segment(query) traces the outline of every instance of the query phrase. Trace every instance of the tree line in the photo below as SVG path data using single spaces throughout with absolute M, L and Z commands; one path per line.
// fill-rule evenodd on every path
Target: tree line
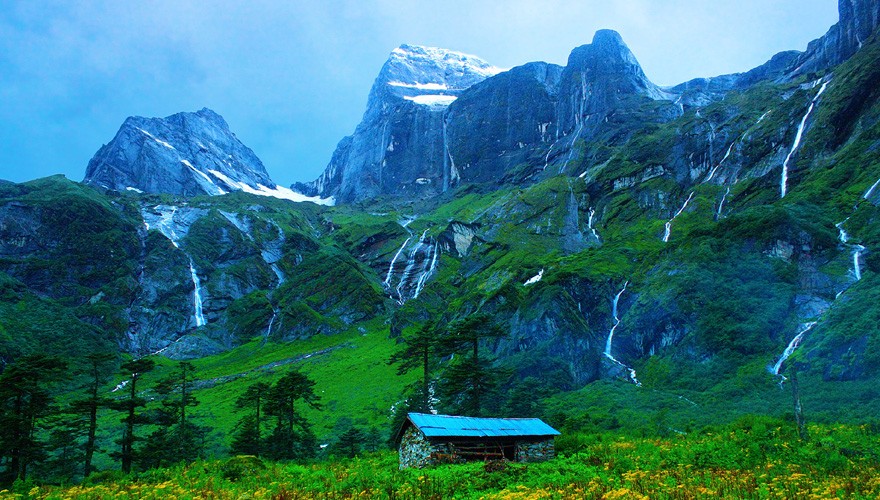
M 116 354 L 91 354 L 75 365 L 57 357 L 39 354 L 21 357 L 0 372 L 0 486 L 31 477 L 43 482 L 63 482 L 87 477 L 95 471 L 95 455 L 100 452 L 108 456 L 123 474 L 195 460 L 214 454 L 215 431 L 196 410 L 196 366 L 184 360 L 159 372 L 153 359 L 143 358 L 120 362 Z M 419 382 L 408 388 L 403 401 L 397 405 L 386 436 L 393 436 L 408 412 L 437 411 L 468 416 L 541 416 L 540 401 L 551 383 L 561 385 L 558 381 L 542 381 L 529 377 L 511 384 L 512 370 L 497 366 L 496 360 L 483 352 L 489 343 L 507 335 L 487 314 L 472 314 L 443 328 L 429 320 L 401 338 L 401 347 L 386 361 L 397 365 L 399 375 L 420 370 Z M 230 437 L 229 452 L 278 460 L 300 460 L 314 458 L 319 447 L 310 423 L 300 412 L 306 408 L 323 409 L 315 390 L 315 382 L 294 368 L 272 383 L 259 381 L 247 386 L 234 403 L 240 416 Z M 359 429 L 345 416 L 337 422 L 337 441 L 324 453 L 349 457 L 381 447 L 383 433 L 376 429 Z M 123 380 L 110 394 L 106 387 L 115 371 Z M 118 414 L 117 419 L 101 417 L 107 412 Z
M 544 371 L 546 381 L 527 376 L 521 380 L 514 376 L 513 370 L 498 365 L 495 358 L 483 352 L 493 343 L 508 335 L 488 314 L 476 313 L 450 323 L 444 327 L 432 321 L 428 321 L 401 337 L 402 346 L 389 358 L 389 364 L 396 364 L 398 374 L 403 375 L 413 371 L 420 371 L 420 378 L 408 391 L 408 397 L 396 408 L 393 427 L 400 427 L 408 412 L 433 412 L 482 417 L 500 416 L 511 417 L 540 417 L 544 410 L 540 400 L 549 395 L 550 386 L 565 387 L 565 381 L 556 376 L 552 366 Z
M 124 380 L 113 390 L 117 397 L 108 397 L 105 387 L 118 361 L 116 355 L 109 354 L 88 354 L 84 369 L 74 370 L 71 363 L 59 357 L 40 354 L 24 356 L 7 365 L 0 375 L 0 485 L 8 485 L 18 480 L 37 478 L 43 482 L 61 482 L 87 477 L 95 471 L 94 458 L 97 451 L 106 452 L 123 473 L 187 462 L 206 457 L 212 429 L 191 411 L 200 403 L 194 394 L 196 366 L 183 360 L 146 388 L 142 379 L 156 368 L 155 362 L 147 358 L 129 360 L 120 364 L 118 371 Z M 261 382 L 250 385 L 235 405 L 244 415 L 238 423 L 232 446 L 233 453 L 251 454 L 280 460 L 310 458 L 318 447 L 309 422 L 300 413 L 300 405 L 321 409 L 312 380 L 295 369 L 284 374 L 273 384 Z M 98 435 L 108 420 L 99 418 L 99 411 L 118 413 L 121 426 L 103 430 L 105 435 L 115 435 L 112 449 L 100 449 Z M 68 397 L 58 398 L 64 392 L 70 392 Z

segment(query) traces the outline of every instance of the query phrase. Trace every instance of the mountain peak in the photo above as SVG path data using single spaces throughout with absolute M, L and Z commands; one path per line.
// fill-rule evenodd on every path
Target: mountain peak
M 484 79 L 504 71 L 492 65 L 479 57 L 443 48 L 403 44 L 392 51 L 377 80 L 377 84 L 382 84 L 404 89 L 428 90 L 432 91 L 463 90 Z
M 207 119 L 214 121 L 221 122 L 225 125 L 226 123 L 225 119 L 219 114 L 213 110 L 204 106 L 203 108 L 191 114 Z M 179 113 L 182 114 L 189 114 L 187 113 Z
M 217 195 L 246 187 L 259 190 L 261 186 L 273 190 L 275 186 L 258 157 L 236 138 L 221 115 L 207 108 L 192 112 L 182 112 L 163 118 L 152 118 L 133 116 L 126 119 L 111 142 L 101 148 L 89 163 L 84 182 L 111 189 L 182 195 Z
M 599 70 L 608 70 L 612 71 L 623 70 L 641 74 L 641 68 L 637 60 L 623 40 L 620 34 L 613 30 L 603 29 L 596 32 L 591 43 L 577 47 L 569 54 L 568 67 L 592 68 Z
M 595 32 L 592 42 L 592 45 L 609 47 L 622 47 L 626 48 L 626 46 L 621 35 L 617 31 L 609 29 L 601 29 Z

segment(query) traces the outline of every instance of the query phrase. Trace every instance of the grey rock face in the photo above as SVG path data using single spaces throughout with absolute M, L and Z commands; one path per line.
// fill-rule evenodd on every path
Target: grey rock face
M 557 94 L 563 67 L 540 62 L 517 67 L 471 87 L 450 107 L 445 120 L 447 153 L 444 185 L 448 187 L 458 182 L 489 182 L 501 180 L 516 166 L 527 163 L 540 164 L 543 159 L 543 152 L 557 139 Z
M 216 195 L 247 188 L 261 190 L 260 186 L 270 189 L 276 188 L 258 157 L 232 133 L 224 119 L 216 113 L 206 108 L 193 113 L 180 113 L 163 118 L 128 117 L 112 141 L 101 147 L 88 164 L 84 183 L 120 191 L 129 190 L 152 193 L 164 193 L 187 196 L 200 195 Z
M 777 54 L 764 64 L 746 72 L 724 75 L 708 78 L 697 78 L 666 89 L 680 96 L 676 101 L 683 107 L 701 107 L 721 99 L 729 92 L 733 90 L 742 90 L 761 81 L 779 79 L 787 72 L 802 54 L 798 51 L 785 51 Z
M 325 172 L 316 180 L 307 184 L 294 184 L 293 189 L 309 195 L 335 196 L 338 201 L 346 202 L 389 194 L 398 196 L 417 197 L 435 194 L 443 189 L 443 168 L 445 157 L 443 138 L 444 111 L 465 89 L 501 71 L 476 57 L 440 48 L 403 45 L 392 52 L 372 87 L 363 119 L 353 134 L 340 142 Z
M 459 183 L 516 180 L 536 175 L 535 171 L 515 172 L 518 166 L 553 163 L 560 169 L 567 165 L 577 140 L 594 135 L 599 128 L 614 129 L 614 123 L 605 126 L 617 110 L 657 100 L 669 101 L 670 112 L 647 118 L 648 122 L 676 117 L 671 101 L 678 97 L 649 82 L 636 59 L 615 31 L 603 30 L 596 33 L 593 43 L 574 49 L 565 68 L 541 62 L 527 64 L 502 73 L 478 58 L 440 49 L 405 46 L 395 49 L 373 86 L 364 118 L 353 135 L 341 141 L 323 175 L 311 183 L 292 186 L 302 193 L 348 202 L 385 195 L 414 199 L 436 195 Z
M 825 35 L 811 42 L 804 53 L 797 60 L 793 65 L 787 76 L 792 79 L 798 76 L 828 69 L 844 61 L 854 54 L 874 32 L 880 24 L 880 0 L 838 0 L 838 7 L 840 19 L 838 23 L 831 27 Z

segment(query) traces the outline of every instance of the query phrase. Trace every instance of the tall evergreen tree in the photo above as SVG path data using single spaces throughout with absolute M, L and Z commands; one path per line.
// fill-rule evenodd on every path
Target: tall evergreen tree
M 78 415 L 84 415 L 88 420 L 84 450 L 83 477 L 89 476 L 93 470 L 92 463 L 96 449 L 97 417 L 98 409 L 110 405 L 110 399 L 100 395 L 99 390 L 105 379 L 104 368 L 115 359 L 115 355 L 108 353 L 94 353 L 86 356 L 89 366 L 89 381 L 86 387 L 86 396 L 71 403 L 71 411 Z
M 410 411 L 427 412 L 431 410 L 430 375 L 431 362 L 439 345 L 440 339 L 436 331 L 434 322 L 428 321 L 421 326 L 416 332 L 403 338 L 404 346 L 392 354 L 389 360 L 389 364 L 398 364 L 397 373 L 403 375 L 415 369 L 422 369 L 421 384 L 412 400 Z
M 297 406 L 301 402 L 310 407 L 316 409 L 321 409 L 317 396 L 314 392 L 314 382 L 301 372 L 294 370 L 281 377 L 270 389 L 266 403 L 266 413 L 276 418 L 276 425 L 270 439 L 271 447 L 268 451 L 271 457 L 277 459 L 293 459 L 308 458 L 314 456 L 316 444 L 316 440 L 309 423 L 301 414 Z
M 155 362 L 149 359 L 135 359 L 122 364 L 120 368 L 122 374 L 130 376 L 128 380 L 128 399 L 112 404 L 114 409 L 125 412 L 125 416 L 121 420 L 124 425 L 123 434 L 118 442 L 120 446 L 120 451 L 112 456 L 120 459 L 122 471 L 126 473 L 131 473 L 134 457 L 134 443 L 138 440 L 135 436 L 135 425 L 149 423 L 149 419 L 145 415 L 138 413 L 138 409 L 146 406 L 146 400 L 137 394 L 137 384 L 142 375 L 153 370 L 155 366 Z
M 36 431 L 41 420 L 55 411 L 53 404 L 54 399 L 50 391 L 51 386 L 58 381 L 67 368 L 67 364 L 59 358 L 40 354 L 23 357 L 7 367 L 0 376 L 0 450 L 5 468 L 0 478 L 0 482 L 7 484 L 17 479 L 25 479 L 30 465 L 45 458 L 45 444 L 38 436 Z
M 351 427 L 340 436 L 335 444 L 334 444 L 332 452 L 334 455 L 348 458 L 353 458 L 361 452 L 365 438 L 364 432 L 356 427 Z
M 204 437 L 207 433 L 207 428 L 195 424 L 187 410 L 198 405 L 198 401 L 192 393 L 195 367 L 192 363 L 181 361 L 170 375 L 159 380 L 154 388 L 157 394 L 163 398 L 161 407 L 150 413 L 151 423 L 159 427 L 147 437 L 142 453 L 142 458 L 146 467 L 160 467 L 179 462 L 190 462 L 204 455 Z
M 503 371 L 493 367 L 494 360 L 480 355 L 479 349 L 480 343 L 507 335 L 487 314 L 473 314 L 452 324 L 441 342 L 441 353 L 446 354 L 463 354 L 464 358 L 449 366 L 444 373 L 441 391 L 447 405 L 457 413 L 472 416 L 483 416 L 493 401 Z
M 232 453 L 261 456 L 263 452 L 263 441 L 262 430 L 265 404 L 270 388 L 269 383 L 259 382 L 249 386 L 245 391 L 235 402 L 236 409 L 253 411 L 253 413 L 246 415 L 237 423 L 236 430 L 232 443 Z

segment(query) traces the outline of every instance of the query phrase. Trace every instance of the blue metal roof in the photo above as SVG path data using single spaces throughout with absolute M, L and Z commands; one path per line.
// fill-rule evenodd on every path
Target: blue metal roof
M 483 418 L 456 416 L 415 413 L 409 413 L 408 418 L 416 427 L 428 437 L 518 437 L 541 436 L 553 436 L 561 434 L 538 418 Z

